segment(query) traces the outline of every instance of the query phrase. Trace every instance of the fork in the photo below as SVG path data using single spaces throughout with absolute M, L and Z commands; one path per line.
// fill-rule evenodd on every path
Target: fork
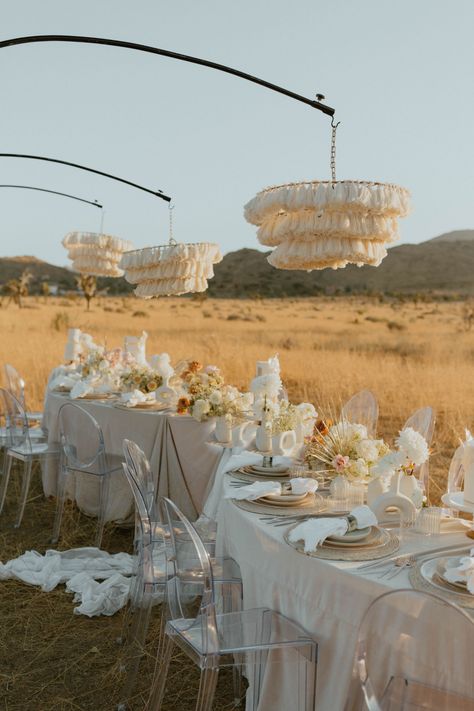
M 411 567 L 415 564 L 417 558 L 413 555 L 410 555 L 398 560 L 393 563 L 392 567 L 390 567 L 380 575 L 377 576 L 378 579 L 382 579 L 389 580 L 397 576 L 403 569 Z

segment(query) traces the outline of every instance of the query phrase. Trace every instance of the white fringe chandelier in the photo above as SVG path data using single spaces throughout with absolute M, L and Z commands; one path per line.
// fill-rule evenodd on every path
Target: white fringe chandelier
M 68 250 L 68 256 L 72 261 L 72 269 L 77 272 L 88 275 L 110 277 L 122 277 L 124 273 L 118 266 L 124 252 L 131 250 L 133 246 L 130 242 L 107 234 L 86 232 L 71 232 L 66 235 L 62 241 L 63 246 Z
M 279 269 L 312 271 L 328 268 L 337 269 L 345 267 L 349 264 L 379 266 L 387 253 L 386 246 L 398 240 L 398 218 L 406 216 L 410 210 L 410 195 L 407 190 L 396 185 L 369 181 L 336 180 L 335 161 L 335 141 L 337 125 L 332 120 L 331 149 L 331 180 L 291 183 L 267 188 L 259 193 L 244 206 L 244 214 L 247 221 L 258 227 L 257 238 L 262 245 L 275 248 L 267 258 L 269 263 Z
M 162 296 L 176 296 L 188 293 L 197 293 L 206 291 L 208 287 L 208 280 L 214 276 L 213 265 L 221 261 L 222 257 L 219 246 L 213 243 L 204 242 L 200 243 L 178 243 L 173 236 L 173 227 L 172 212 L 174 208 L 170 206 L 169 211 L 169 244 L 140 249 L 128 252 L 123 255 L 120 265 L 125 272 L 125 279 L 130 283 L 136 285 L 134 292 L 136 296 L 147 299 Z
M 182 295 L 186 293 L 203 292 L 208 288 L 208 280 L 214 276 L 213 265 L 221 261 L 222 257 L 218 245 L 211 243 L 179 244 L 175 242 L 170 244 L 136 250 L 123 254 L 120 266 L 125 270 L 125 278 L 129 283 L 137 285 L 134 294 L 145 299 L 160 296 Z

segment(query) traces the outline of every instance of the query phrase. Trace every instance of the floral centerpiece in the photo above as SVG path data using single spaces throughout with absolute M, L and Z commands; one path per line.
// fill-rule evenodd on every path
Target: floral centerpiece
M 182 414 L 189 413 L 200 422 L 215 417 L 228 417 L 232 422 L 242 420 L 250 412 L 254 396 L 250 393 L 241 393 L 237 388 L 226 384 L 224 378 L 216 366 L 211 365 L 204 368 L 196 361 L 191 361 L 181 375 L 187 394 L 178 400 L 177 413 Z
M 162 377 L 154 370 L 150 367 L 134 364 L 122 374 L 120 379 L 121 383 L 121 389 L 127 391 L 139 390 L 141 392 L 147 394 L 155 391 L 162 385 Z
M 340 475 L 350 481 L 359 482 L 366 482 L 376 475 L 375 467 L 382 458 L 390 452 L 389 448 L 383 440 L 369 437 L 366 426 L 360 424 L 356 424 L 343 420 L 333 425 L 320 420 L 315 426 L 313 434 L 307 441 L 305 451 L 305 460 L 311 468 L 333 478 Z

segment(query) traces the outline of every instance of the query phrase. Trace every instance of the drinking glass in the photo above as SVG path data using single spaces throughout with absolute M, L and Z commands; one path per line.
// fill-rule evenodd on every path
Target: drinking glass
M 421 509 L 417 517 L 415 530 L 426 535 L 435 535 L 440 533 L 441 525 L 442 509 L 439 507 L 426 507 Z

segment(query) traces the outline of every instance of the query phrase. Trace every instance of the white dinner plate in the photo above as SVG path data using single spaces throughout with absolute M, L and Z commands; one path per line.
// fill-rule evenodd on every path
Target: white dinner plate
M 353 543 L 361 541 L 368 536 L 371 531 L 371 527 L 367 527 L 362 529 L 351 531 L 347 533 L 342 536 L 333 535 L 328 537 L 327 541 L 328 540 L 334 543 Z
M 439 576 L 442 580 L 448 584 L 460 589 L 465 592 L 467 592 L 467 582 L 459 581 L 451 581 L 446 578 L 445 573 L 449 568 L 458 567 L 462 556 L 457 556 L 455 557 L 451 557 L 445 558 L 439 561 L 436 571 Z
M 361 548 L 365 546 L 370 547 L 379 545 L 381 544 L 379 533 L 383 530 L 375 526 L 372 526 L 365 529 L 355 532 L 354 533 L 358 534 L 363 532 L 364 536 L 360 539 L 357 535 L 357 540 L 351 539 L 350 534 L 348 534 L 335 540 L 329 537 L 323 542 L 322 546 L 332 547 Z
M 450 493 L 445 493 L 442 497 L 442 501 L 445 505 L 450 507 L 456 510 L 466 513 L 474 513 L 474 503 L 471 503 L 464 500 L 464 492 L 452 492 Z

